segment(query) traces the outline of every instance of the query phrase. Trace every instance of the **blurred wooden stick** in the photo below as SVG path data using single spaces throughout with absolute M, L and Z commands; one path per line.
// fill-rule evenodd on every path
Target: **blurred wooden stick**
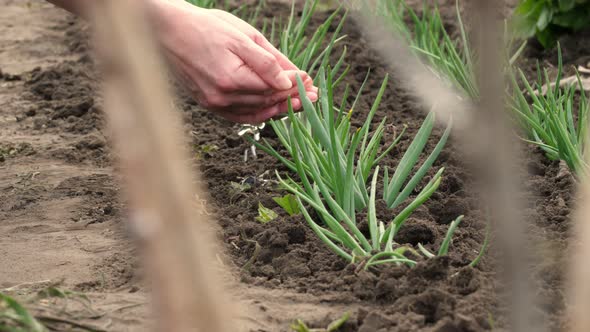
M 508 302 L 510 330 L 516 332 L 545 331 L 543 320 L 534 320 L 535 307 L 531 285 L 531 276 L 529 256 L 530 242 L 525 233 L 525 222 L 521 212 L 524 206 L 523 202 L 519 199 L 521 189 L 518 171 L 522 169 L 518 156 L 518 141 L 508 119 L 504 99 L 505 88 L 504 73 L 502 26 L 498 16 L 502 8 L 503 2 L 494 0 L 474 0 L 471 5 L 472 22 L 479 22 L 472 27 L 472 37 L 475 41 L 478 58 L 476 75 L 480 94 L 480 98 L 472 126 L 470 136 L 476 144 L 471 152 L 481 181 L 481 191 L 489 208 L 490 215 L 498 233 L 497 239 L 498 247 L 502 250 L 500 258 L 505 283 Z
M 568 291 L 569 317 L 571 321 L 571 326 L 570 331 L 575 332 L 585 332 L 590 331 L 590 265 L 586 262 L 590 256 L 590 180 L 584 179 L 580 189 L 574 221 L 574 235 L 570 244 L 573 254 L 570 258 L 571 264 L 569 271 L 571 275 L 566 280 L 570 281 Z
M 514 149 L 518 144 L 505 118 L 502 67 L 500 25 L 497 19 L 498 7 L 503 3 L 493 0 L 474 0 L 472 4 L 473 21 L 478 23 L 473 31 L 478 42 L 476 50 L 479 55 L 478 73 L 481 98 L 476 105 L 471 101 L 461 97 L 457 91 L 434 74 L 417 58 L 403 38 L 390 29 L 383 19 L 367 13 L 358 17 L 361 21 L 360 26 L 373 46 L 396 71 L 400 82 L 416 95 L 428 109 L 437 113 L 438 118 L 446 121 L 453 118 L 454 132 L 465 152 L 465 156 L 480 181 L 480 190 L 483 203 L 490 211 L 503 259 L 500 263 L 505 272 L 504 281 L 508 283 L 509 306 L 511 330 L 523 332 L 542 330 L 542 321 L 536 328 L 529 325 L 534 308 L 533 296 L 528 284 L 530 277 L 527 258 L 528 240 L 525 235 L 522 217 L 519 212 L 522 206 L 518 198 L 518 174 L 512 174 L 517 159 Z
M 568 305 L 568 317 L 571 322 L 571 326 L 569 330 L 572 332 L 585 332 L 590 331 L 590 265 L 586 262 L 590 256 L 590 178 L 587 177 L 582 179 L 579 185 L 577 201 L 573 221 L 573 235 L 569 244 L 572 255 L 569 259 L 570 263 L 569 269 L 568 284 L 566 302 Z M 587 163 L 590 162 L 590 143 L 585 146 L 585 158 Z M 586 142 L 590 142 L 590 133 L 587 134 Z
M 194 197 L 193 178 L 187 165 L 188 157 L 181 137 L 182 127 L 177 115 L 173 111 L 173 104 L 163 70 L 165 66 L 159 55 L 139 1 L 129 0 L 94 1 L 96 35 L 105 76 L 105 110 L 108 116 L 122 174 L 124 175 L 132 225 L 137 232 L 148 276 L 152 282 L 158 331 L 235 331 L 230 324 L 232 311 L 212 271 L 216 264 L 211 246 L 213 239 L 208 228 L 205 214 L 197 214 L 192 204 Z

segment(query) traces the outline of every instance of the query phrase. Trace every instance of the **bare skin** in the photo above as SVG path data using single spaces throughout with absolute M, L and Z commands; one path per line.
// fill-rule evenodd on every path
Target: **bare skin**
M 156 37 L 176 72 L 187 88 L 204 107 L 232 121 L 242 123 L 258 123 L 287 112 L 287 98 L 291 97 L 292 106 L 296 111 L 302 107 L 297 91 L 296 76 L 300 76 L 305 84 L 307 97 L 313 101 L 317 100 L 317 90 L 308 74 L 299 69 L 280 52 L 257 30 L 246 22 L 227 12 L 219 10 L 198 8 L 182 0 L 144 0 L 146 7 L 154 26 Z M 69 11 L 82 16 L 86 16 L 90 2 L 100 0 L 47 0 Z

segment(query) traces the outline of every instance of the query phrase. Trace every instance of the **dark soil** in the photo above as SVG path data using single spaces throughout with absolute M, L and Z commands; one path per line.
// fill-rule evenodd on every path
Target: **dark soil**
M 270 288 L 288 289 L 311 294 L 331 294 L 333 301 L 346 304 L 366 304 L 367 310 L 356 310 L 344 329 L 348 331 L 484 331 L 503 326 L 505 321 L 498 294 L 501 287 L 497 280 L 496 261 L 488 254 L 475 269 L 467 266 L 477 255 L 485 236 L 486 221 L 470 186 L 470 172 L 462 162 L 462 155 L 452 138 L 434 166 L 446 168 L 443 182 L 436 194 L 407 221 L 396 241 L 414 247 L 420 242 L 433 252 L 438 249 L 451 221 L 459 215 L 466 216 L 456 233 L 448 257 L 420 261 L 417 267 L 389 266 L 366 272 L 346 263 L 334 254 L 314 235 L 301 216 L 290 217 L 271 199 L 282 194 L 274 178 L 274 170 L 287 171 L 275 159 L 261 152 L 256 160 L 243 161 L 243 151 L 249 147 L 237 134 L 236 126 L 202 109 L 188 97 L 182 95 L 178 101 L 189 130 L 194 132 L 194 148 L 209 189 L 215 214 L 224 231 L 220 235 L 234 264 L 240 268 L 252 259 L 257 245 L 261 248 L 253 260 L 241 273 L 243 282 Z M 38 152 L 55 156 L 66 162 L 110 165 L 111 158 L 102 128 L 104 122 L 96 83 L 97 77 L 90 57 L 84 56 L 78 60 L 66 62 L 46 69 L 35 69 L 23 77 L 35 107 L 25 110 L 19 115 L 25 130 L 77 134 L 78 139 L 67 148 Z M 570 173 L 557 162 L 548 161 L 536 148 L 524 147 L 527 175 L 523 182 L 531 202 L 526 211 L 529 233 L 546 240 L 543 254 L 553 253 L 536 265 L 534 282 L 540 299 L 539 308 L 554 332 L 565 329 L 563 289 L 563 275 L 570 225 L 570 212 L 573 202 L 574 182 Z M 402 89 L 393 72 L 374 122 L 387 117 L 389 126 L 384 141 L 389 142 L 404 125 L 408 126 L 405 137 L 383 163 L 391 168 L 395 166 L 424 119 L 424 111 L 411 93 Z M 361 125 L 388 70 L 376 53 L 369 48 L 351 18 L 344 29 L 352 69 L 345 82 L 357 90 L 370 68 L 372 73 L 354 115 L 354 125 Z M 63 191 L 64 195 L 81 195 L 93 200 L 94 210 L 83 212 L 95 215 L 92 219 L 98 221 L 118 213 L 123 208 L 117 201 L 112 177 L 71 178 L 54 189 Z M 72 51 L 85 53 L 88 47 L 79 25 L 71 22 L 67 35 Z M 588 55 L 577 35 L 572 43 L 564 43 L 568 63 L 576 63 Z M 2 208 L 18 209 L 46 193 L 41 189 L 13 200 L 0 202 Z M 274 210 L 280 217 L 264 225 L 255 220 L 259 203 Z M 526 55 L 555 63 L 554 53 L 541 53 L 531 46 Z M 289 7 L 272 3 L 267 16 L 287 16 Z M 119 270 L 123 284 L 133 278 L 126 262 Z M 380 205 L 379 218 L 389 221 L 394 214 Z M 427 148 L 432 150 L 443 129 L 437 128 Z M 262 133 L 276 147 L 279 143 L 269 129 Z M 29 148 L 10 148 L 15 153 L 31 153 Z M 240 190 L 235 183 L 249 183 L 248 189 Z M 116 265 L 128 258 L 112 258 Z M 317 23 L 326 14 L 315 17 Z M 3 79 L 15 79 L 4 74 Z M 311 322 L 319 326 L 325 322 Z M 87 284 L 81 288 L 93 288 Z
M 434 251 L 443 239 L 450 221 L 463 214 L 465 219 L 456 234 L 448 257 L 420 262 L 416 268 L 389 267 L 369 272 L 358 272 L 356 266 L 348 265 L 326 248 L 307 226 L 302 216 L 289 217 L 272 201 L 272 197 L 281 195 L 268 170 L 285 169 L 272 158 L 263 154 L 256 161 L 243 162 L 242 152 L 249 146 L 238 140 L 233 128 L 218 129 L 220 121 L 205 113 L 192 113 L 194 125 L 198 134 L 195 145 L 220 144 L 221 148 L 200 163 L 216 206 L 218 218 L 224 229 L 224 239 L 236 265 L 243 266 L 251 259 L 257 243 L 262 248 L 243 275 L 244 282 L 271 287 L 289 288 L 312 294 L 336 292 L 340 301 L 378 303 L 380 309 L 358 314 L 356 325 L 359 331 L 478 331 L 501 327 L 504 320 L 498 306 L 497 293 L 501 288 L 496 279 L 494 259 L 487 257 L 475 269 L 466 266 L 476 256 L 484 237 L 485 222 L 474 194 L 469 185 L 470 173 L 462 162 L 462 154 L 451 141 L 435 165 L 446 167 L 443 185 L 424 208 L 418 210 L 401 230 L 397 239 L 400 244 L 416 246 L 419 242 Z M 523 147 L 529 175 L 523 180 L 531 202 L 525 214 L 530 223 L 528 229 L 533 238 L 551 241 L 549 246 L 563 252 L 567 246 L 570 208 L 573 201 L 574 182 L 570 173 L 556 162 L 548 161 L 537 148 Z M 346 42 L 350 55 L 348 60 L 354 67 L 345 82 L 357 89 L 370 68 L 372 73 L 360 104 L 355 113 L 354 124 L 359 125 L 365 117 L 387 71 L 378 55 L 369 48 L 351 19 L 342 32 L 349 36 Z M 387 116 L 391 126 L 388 139 L 404 125 L 409 126 L 405 138 L 383 164 L 394 167 L 423 120 L 422 108 L 409 92 L 399 88 L 393 72 L 389 85 L 376 116 L 375 123 Z M 562 273 L 565 261 L 555 256 L 540 263 L 535 274 L 535 282 L 539 289 L 540 307 L 553 332 L 564 328 Z M 256 221 L 258 202 L 274 209 L 281 217 L 263 226 Z M 228 180 L 236 182 L 247 180 L 254 184 L 246 191 L 237 193 Z M 390 221 L 392 214 L 381 206 L 379 219 Z M 263 135 L 278 148 L 279 144 L 267 130 Z M 440 128 L 428 145 L 431 149 L 440 133 Z M 550 59 L 555 53 L 547 53 L 544 58 Z M 272 13 L 278 13 L 281 7 L 277 6 Z

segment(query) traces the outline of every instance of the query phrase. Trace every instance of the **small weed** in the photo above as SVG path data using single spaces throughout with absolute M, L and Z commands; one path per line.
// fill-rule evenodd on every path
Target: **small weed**
M 214 144 L 207 144 L 200 146 L 196 147 L 195 157 L 198 161 L 206 157 L 212 157 L 216 151 L 217 152 L 219 150 L 219 146 L 218 146 Z
M 297 202 L 297 200 L 295 196 L 291 194 L 287 194 L 287 195 L 280 197 L 274 197 L 273 200 L 287 212 L 289 216 L 297 215 L 301 213 L 301 211 Z
M 258 215 L 256 218 L 256 220 L 264 224 L 269 222 L 277 218 L 278 214 L 272 210 L 265 207 L 259 201 L 258 208 Z
M 35 153 L 35 151 L 31 144 L 27 143 L 17 143 L 19 144 L 11 143 L 0 143 L 0 162 L 3 162 L 8 159 L 19 155 L 23 155 L 27 156 L 31 155 Z
M 291 326 L 291 329 L 295 332 L 335 332 L 347 322 L 351 315 L 347 312 L 340 318 L 336 320 L 331 323 L 325 328 L 309 328 L 301 319 L 297 319 Z
M 229 194 L 230 202 L 234 202 L 235 198 L 236 198 L 244 192 L 250 191 L 253 187 L 248 183 L 244 181 L 240 182 L 236 182 L 232 181 L 230 183 Z

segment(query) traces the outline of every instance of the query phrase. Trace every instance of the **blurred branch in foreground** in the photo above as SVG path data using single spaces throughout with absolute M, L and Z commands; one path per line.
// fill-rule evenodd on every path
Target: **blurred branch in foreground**
M 97 44 L 105 75 L 105 107 L 118 156 L 118 160 L 125 182 L 133 229 L 136 231 L 148 276 L 152 282 L 158 331 L 234 331 L 231 326 L 232 311 L 212 271 L 216 264 L 212 251 L 213 235 L 207 224 L 206 215 L 197 213 L 191 203 L 194 196 L 193 180 L 187 164 L 188 154 L 184 151 L 180 121 L 172 110 L 173 105 L 163 70 L 166 66 L 158 54 L 138 1 L 111 1 L 94 2 Z

